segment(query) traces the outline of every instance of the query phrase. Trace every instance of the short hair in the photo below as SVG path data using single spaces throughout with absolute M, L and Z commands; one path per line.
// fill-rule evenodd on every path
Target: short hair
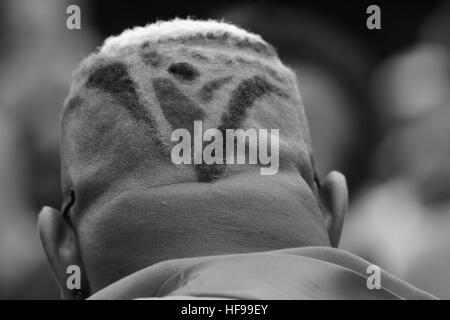
M 286 164 L 297 168 L 310 162 L 311 147 L 308 127 L 294 72 L 281 62 L 274 48 L 259 36 L 227 23 L 210 20 L 175 19 L 171 21 L 156 23 L 124 31 L 121 35 L 107 38 L 102 47 L 85 59 L 75 72 L 71 89 L 63 110 L 62 121 L 63 128 L 62 161 L 66 184 L 79 185 L 85 180 L 101 179 L 101 183 L 112 183 L 118 179 L 144 172 L 153 176 L 154 186 L 189 181 L 211 182 L 237 171 L 227 165 L 173 165 L 170 160 L 170 150 L 173 144 L 170 140 L 172 130 L 180 128 L 192 129 L 194 120 L 203 120 L 203 128 L 233 129 L 262 128 L 280 130 L 280 165 Z

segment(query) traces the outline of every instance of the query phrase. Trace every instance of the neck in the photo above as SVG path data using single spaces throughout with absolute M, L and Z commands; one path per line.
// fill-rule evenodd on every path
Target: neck
M 94 272 L 102 278 L 98 283 L 100 288 L 126 275 L 153 264 L 169 259 L 266 251 L 285 248 L 309 246 L 328 246 L 329 242 L 320 211 L 314 196 L 302 179 L 291 174 L 279 174 L 275 176 L 247 176 L 241 175 L 224 179 L 213 184 L 205 183 L 180 184 L 140 191 L 133 190 L 116 200 L 105 212 L 109 212 L 104 221 L 90 221 L 89 225 L 95 225 L 103 230 L 90 231 L 102 237 L 96 243 L 96 250 L 112 253 L 106 259 L 108 265 L 114 265 L 117 269 L 113 279 L 104 277 L 101 272 Z M 103 229 L 108 226 L 111 230 L 111 223 L 114 227 L 111 232 Z M 93 269 L 99 269 L 96 261 L 93 261 Z M 89 256 L 96 257 L 99 252 L 91 252 Z M 102 218 L 103 213 L 94 215 Z M 105 264 L 105 256 L 100 262 Z M 98 243 L 104 243 L 104 247 Z

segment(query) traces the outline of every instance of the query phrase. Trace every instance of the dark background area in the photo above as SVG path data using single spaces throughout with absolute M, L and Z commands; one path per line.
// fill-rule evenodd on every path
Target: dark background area
M 301 1 L 253 1 L 247 2 L 249 5 L 262 3 L 288 6 L 294 10 L 301 10 L 308 9 L 323 15 L 327 20 L 337 23 L 354 35 L 370 50 L 375 58 L 375 62 L 384 58 L 390 54 L 414 42 L 422 20 L 444 0 L 414 1 L 369 1 L 361 0 L 339 1 L 303 0 Z M 192 17 L 206 19 L 210 17 L 213 12 L 234 5 L 241 5 L 243 1 L 230 0 L 226 1 L 191 1 L 187 2 L 173 1 L 165 1 L 157 3 L 153 1 L 138 0 L 126 2 L 122 1 L 115 1 L 100 0 L 91 2 L 92 10 L 92 19 L 96 28 L 105 36 L 119 33 L 125 28 L 129 28 L 135 25 L 145 25 L 150 21 L 170 19 L 176 17 Z M 366 8 L 372 4 L 379 5 L 382 9 L 382 29 L 374 31 L 366 29 Z

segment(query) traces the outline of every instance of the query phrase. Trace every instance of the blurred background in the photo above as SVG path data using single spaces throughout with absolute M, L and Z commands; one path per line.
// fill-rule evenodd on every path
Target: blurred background
M 419 1 L 297 1 L 296 5 L 280 2 L 213 1 L 179 2 L 168 0 L 157 3 L 151 1 L 1 0 L 0 8 L 0 299 L 49 299 L 60 298 L 36 233 L 36 219 L 41 206 L 48 205 L 59 208 L 61 200 L 59 184 L 59 112 L 70 85 L 71 73 L 80 60 L 100 45 L 106 36 L 119 33 L 126 28 L 175 17 L 217 18 L 226 20 L 260 34 L 277 48 L 283 60 L 296 71 L 311 127 L 317 168 L 321 178 L 330 170 L 340 170 L 347 176 L 351 194 L 350 210 L 344 229 L 340 247 L 360 255 L 390 272 L 441 298 L 450 298 L 450 1 L 435 0 Z M 67 30 L 66 25 L 66 7 L 76 3 L 81 9 L 81 30 Z M 381 30 L 368 30 L 366 26 L 366 7 L 376 3 L 381 9 Z

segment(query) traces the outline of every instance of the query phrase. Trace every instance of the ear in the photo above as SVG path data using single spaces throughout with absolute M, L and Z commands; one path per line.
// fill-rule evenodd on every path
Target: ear
M 82 266 L 75 234 L 73 227 L 69 220 L 64 218 L 60 212 L 49 207 L 44 207 L 39 214 L 38 225 L 39 235 L 51 267 L 59 285 L 63 299 L 82 299 L 89 296 L 89 290 L 86 277 Z M 79 280 L 73 277 L 79 276 Z
M 338 246 L 345 216 L 348 210 L 348 191 L 345 177 L 340 172 L 333 171 L 328 174 L 324 180 L 319 190 L 320 200 L 321 198 L 322 209 L 331 244 L 334 248 Z

